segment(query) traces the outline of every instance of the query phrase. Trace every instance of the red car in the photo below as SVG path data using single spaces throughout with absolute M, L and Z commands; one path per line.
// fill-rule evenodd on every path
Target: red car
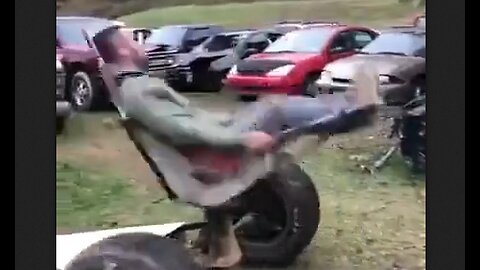
M 328 63 L 340 58 L 350 56 L 376 38 L 378 33 L 370 28 L 341 25 L 328 25 L 298 30 L 288 33 L 271 44 L 261 53 L 251 51 L 252 55 L 232 67 L 224 82 L 228 90 L 235 91 L 243 99 L 250 99 L 262 94 L 273 94 L 306 95 L 314 96 L 319 92 L 314 83 L 319 76 L 324 66 Z

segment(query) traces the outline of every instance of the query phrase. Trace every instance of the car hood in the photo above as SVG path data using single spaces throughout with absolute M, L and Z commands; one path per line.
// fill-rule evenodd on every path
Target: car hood
M 147 53 L 152 52 L 159 52 L 172 51 L 176 51 L 179 49 L 174 47 L 169 46 L 152 44 L 142 44 L 143 47 Z
M 360 54 L 337 60 L 327 65 L 324 70 L 332 72 L 332 77 L 344 79 L 351 79 L 355 71 L 359 65 L 368 64 L 377 70 L 379 74 L 394 75 L 396 76 L 401 71 L 410 69 L 425 62 L 423 58 L 392 55 L 369 55 Z
M 274 61 L 277 60 L 282 62 L 286 62 L 297 63 L 314 57 L 318 55 L 319 54 L 311 53 L 260 53 L 251 56 L 247 59 L 256 60 L 270 60 Z

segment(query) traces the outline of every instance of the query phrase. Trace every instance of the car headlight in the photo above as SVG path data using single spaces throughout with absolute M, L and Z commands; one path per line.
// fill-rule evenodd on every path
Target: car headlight
M 404 81 L 394 76 L 384 75 L 379 75 L 379 84 L 400 84 L 404 82 Z
M 269 76 L 284 76 L 288 74 L 295 66 L 291 64 L 290 65 L 286 65 L 276 68 L 272 70 L 265 75 Z
M 233 65 L 228 74 L 230 75 L 234 75 L 238 74 L 237 67 L 237 65 Z
M 56 70 L 61 70 L 63 69 L 63 65 L 61 61 L 61 56 L 57 55 L 56 58 Z
M 320 77 L 323 80 L 331 80 L 332 78 L 332 73 L 329 71 L 324 70 L 324 71 L 321 72 Z
M 379 83 L 382 84 L 389 84 L 390 82 L 390 77 L 386 75 L 379 75 Z

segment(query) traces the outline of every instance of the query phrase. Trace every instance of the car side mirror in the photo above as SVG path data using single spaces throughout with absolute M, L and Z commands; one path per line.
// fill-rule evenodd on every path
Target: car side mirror
M 61 48 L 61 43 L 57 37 L 56 42 L 56 48 Z
M 82 34 L 87 44 L 90 48 L 94 48 L 94 45 L 92 40 L 89 34 L 83 29 L 82 30 Z

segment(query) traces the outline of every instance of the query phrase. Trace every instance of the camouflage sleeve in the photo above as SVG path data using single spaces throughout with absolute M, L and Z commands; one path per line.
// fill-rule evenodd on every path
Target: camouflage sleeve
M 232 130 L 217 123 L 211 119 L 206 119 L 209 115 L 197 114 L 187 108 L 188 101 L 186 98 L 168 89 L 168 86 L 157 81 L 151 82 L 148 78 L 142 77 L 138 78 L 130 78 L 124 81 L 120 90 L 123 94 L 124 104 L 127 116 L 131 117 L 143 124 L 155 135 L 166 138 L 171 142 L 177 145 L 208 145 L 212 147 L 227 148 L 233 148 L 242 147 L 242 143 L 244 139 L 243 135 L 237 133 Z

